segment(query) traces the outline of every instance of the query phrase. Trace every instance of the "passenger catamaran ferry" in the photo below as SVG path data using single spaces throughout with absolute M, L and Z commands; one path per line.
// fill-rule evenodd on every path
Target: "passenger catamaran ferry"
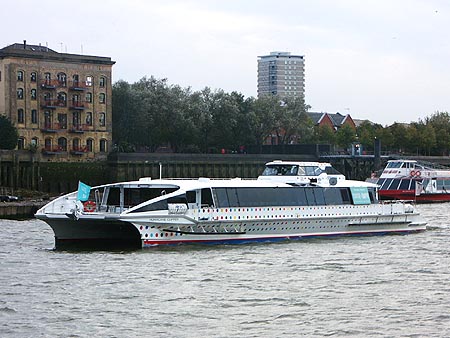
M 446 202 L 450 201 L 450 168 L 436 168 L 430 165 L 421 164 L 414 160 L 405 160 L 389 160 L 379 179 L 375 182 L 380 186 L 379 191 L 380 199 L 387 200 L 412 200 L 425 203 L 432 202 Z
M 54 231 L 56 248 L 84 245 L 123 247 L 145 247 L 170 244 L 201 243 L 209 244 L 230 243 L 266 242 L 321 236 L 400 233 L 409 233 L 425 230 L 426 224 L 412 205 L 403 202 L 383 203 L 378 201 L 376 184 L 347 180 L 329 165 L 315 162 L 287 162 L 275 161 L 267 164 L 262 176 L 254 180 L 234 179 L 159 179 L 143 178 L 137 181 L 108 184 L 91 188 L 85 198 L 80 198 L 80 191 L 59 197 L 37 211 L 36 217 L 48 223 Z

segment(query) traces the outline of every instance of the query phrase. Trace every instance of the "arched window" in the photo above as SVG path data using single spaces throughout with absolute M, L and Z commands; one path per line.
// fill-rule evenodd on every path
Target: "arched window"
M 87 93 L 86 94 L 86 102 L 88 103 L 92 103 L 92 94 L 93 93 L 89 92 Z
M 22 150 L 25 149 L 25 138 L 21 137 L 18 140 L 17 146 L 18 150 Z
M 107 140 L 103 139 L 101 139 L 99 144 L 100 148 L 100 152 L 107 152 Z
M 49 111 L 45 111 L 44 114 L 44 125 L 46 129 L 52 129 L 52 113 Z
M 37 147 L 39 145 L 39 141 L 37 137 L 33 137 L 31 140 L 30 145 L 34 147 Z
M 67 151 L 67 139 L 63 137 L 59 137 L 61 138 L 58 138 L 58 150 L 63 151 Z
M 86 148 L 88 152 L 93 152 L 93 139 L 87 139 L 86 144 Z
M 44 142 L 44 146 L 45 150 L 50 151 L 52 150 L 52 139 L 48 137 L 49 138 L 45 138 Z
M 37 96 L 37 94 L 36 89 L 31 89 L 31 100 L 36 100 Z
M 73 151 L 81 151 L 80 143 L 80 139 L 78 138 L 74 138 L 72 141 L 72 147 Z
M 105 113 L 101 112 L 103 113 L 99 113 L 99 125 L 101 126 L 105 126 L 106 124 L 106 117 Z
M 31 123 L 36 124 L 38 123 L 38 111 L 36 109 L 32 109 L 31 112 Z
M 24 92 L 23 88 L 18 88 L 17 91 L 17 98 L 19 99 L 23 99 L 24 97 Z
M 57 79 L 60 86 L 65 87 L 66 87 L 67 83 L 67 77 L 65 73 L 61 72 L 57 74 Z
M 100 104 L 104 104 L 106 101 L 106 94 L 104 93 L 100 93 L 99 96 L 99 102 Z
M 82 130 L 81 116 L 81 112 L 77 111 L 73 111 L 75 112 L 72 112 L 72 121 L 73 129 L 76 130 Z
M 86 115 L 86 125 L 88 126 L 92 126 L 92 112 L 87 112 Z
M 75 87 L 79 87 L 79 76 L 78 74 L 74 74 L 72 77 L 72 86 Z
M 89 75 L 90 76 L 86 76 L 86 86 L 91 87 L 93 84 L 93 77 Z
M 104 77 L 100 77 L 99 82 L 99 86 L 101 87 L 105 87 L 106 85 L 106 78 Z
M 32 82 L 36 82 L 37 80 L 37 73 L 35 72 L 31 72 L 30 75 L 30 81 Z
M 49 72 L 45 72 L 47 73 L 44 73 L 45 85 L 50 85 L 51 83 L 51 74 Z
M 23 81 L 24 79 L 24 72 L 20 70 L 18 71 L 17 72 L 17 81 Z
M 64 92 L 59 92 L 57 95 L 57 105 L 60 106 L 66 106 L 67 100 L 67 94 Z
M 18 112 L 17 119 L 18 124 L 24 124 L 25 122 L 25 115 L 24 110 L 20 108 L 19 110 L 18 108 Z

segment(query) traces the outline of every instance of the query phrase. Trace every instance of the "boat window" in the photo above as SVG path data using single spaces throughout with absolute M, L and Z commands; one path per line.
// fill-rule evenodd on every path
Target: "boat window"
M 403 179 L 399 181 L 401 182 L 400 183 L 399 190 L 408 190 L 410 185 L 410 182 L 413 180 L 407 179 Z
M 388 163 L 386 167 L 387 168 L 400 168 L 402 163 L 403 162 L 388 162 Z
M 378 202 L 376 195 L 376 189 L 374 188 L 368 188 L 369 196 L 371 203 L 375 203 Z
M 196 203 L 196 191 L 187 191 L 186 194 L 187 202 L 190 203 Z
M 325 167 L 325 172 L 329 175 L 343 175 L 340 172 L 333 167 L 332 166 L 329 166 Z
M 216 202 L 218 207 L 229 207 L 228 195 L 227 194 L 226 189 L 214 189 L 215 197 Z
M 316 205 L 325 205 L 324 189 L 322 188 L 312 188 L 314 192 L 316 203 Z
M 449 191 L 450 191 L 450 180 L 444 180 L 444 188 Z
M 187 204 L 186 194 L 179 194 L 181 195 L 174 196 L 167 199 L 165 199 L 146 205 L 133 211 L 134 212 L 144 212 L 153 211 L 164 210 L 168 210 L 168 204 Z
M 214 206 L 211 190 L 209 188 L 205 188 L 201 190 L 201 206 L 204 207 L 210 207 Z
M 348 188 L 331 188 L 300 187 L 284 188 L 213 188 L 213 192 L 218 208 L 235 207 L 256 207 L 279 206 L 308 206 L 332 204 L 335 205 L 350 204 L 351 200 Z
M 149 204 L 137 209 L 134 211 L 132 212 L 143 212 L 148 211 L 167 210 L 168 208 L 168 200 L 166 199 L 164 199 L 157 202 Z
M 315 196 L 313 190 L 309 188 L 310 189 L 306 188 L 305 189 L 308 205 L 316 205 Z
M 344 204 L 351 204 L 351 200 L 349 190 L 348 188 L 341 188 L 340 191 L 343 203 Z
M 152 188 L 137 188 L 124 188 L 124 207 L 128 207 L 135 206 L 144 202 L 160 196 L 166 194 L 176 191 L 179 188 L 175 187 L 170 187 L 162 188 L 164 187 Z M 107 200 L 107 205 L 112 206 L 120 206 L 120 187 L 109 187 L 109 192 Z
M 185 194 L 181 194 L 181 195 L 174 196 L 168 199 L 167 202 L 167 203 L 172 204 L 187 204 L 187 199 Z
M 229 205 L 232 206 L 238 206 L 240 205 L 237 193 L 237 190 L 232 188 L 233 189 L 226 189 L 227 194 L 228 198 Z
M 271 166 L 267 166 L 262 174 L 262 176 L 276 176 L 280 175 L 283 176 L 296 176 L 298 173 L 298 166 L 296 165 L 273 165 Z
M 107 201 L 107 205 L 114 205 L 119 206 L 120 204 L 120 189 L 118 188 L 113 187 L 109 189 L 109 192 Z
M 397 190 L 400 183 L 400 179 L 393 179 L 391 183 L 388 188 L 390 190 Z
M 388 190 L 388 188 L 391 183 L 393 179 L 386 179 L 383 183 L 380 189 L 381 190 Z
M 325 188 L 324 191 L 325 204 L 332 205 L 338 205 L 342 204 L 342 197 L 339 189 L 331 188 Z
M 322 171 L 319 167 L 309 166 L 307 167 L 305 167 L 306 175 L 309 176 L 317 176 L 321 174 L 322 172 Z
M 377 182 L 375 183 L 381 187 L 385 181 L 387 179 L 381 178 L 379 178 Z

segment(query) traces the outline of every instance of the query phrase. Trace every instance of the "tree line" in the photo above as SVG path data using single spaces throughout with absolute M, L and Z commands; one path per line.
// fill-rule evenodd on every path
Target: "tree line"
M 293 143 L 308 144 L 315 143 L 332 145 L 336 149 L 347 149 L 351 143 L 356 142 L 361 144 L 364 150 L 373 151 L 375 137 L 381 141 L 382 151 L 413 155 L 448 155 L 450 147 L 450 115 L 446 112 L 437 112 L 421 120 L 407 124 L 395 123 L 386 127 L 366 120 L 355 129 L 346 124 L 336 131 L 328 126 L 316 126 L 307 114 L 309 107 L 301 100 L 293 98 L 282 98 L 270 95 L 257 98 L 250 97 L 246 98 L 240 93 L 236 92 L 227 93 L 222 90 L 213 90 L 207 87 L 200 91 L 169 84 L 166 79 L 144 78 L 132 84 L 122 80 L 113 84 L 113 137 L 117 151 L 156 150 L 162 146 L 168 146 L 176 152 L 216 152 L 222 149 L 238 151 L 242 146 L 259 146 L 265 143 L 270 135 L 276 137 L 279 145 Z

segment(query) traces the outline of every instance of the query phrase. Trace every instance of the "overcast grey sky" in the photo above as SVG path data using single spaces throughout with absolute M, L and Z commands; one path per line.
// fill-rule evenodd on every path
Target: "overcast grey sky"
M 122 79 L 132 83 L 147 75 L 168 79 L 169 83 L 198 90 L 206 87 L 242 92 L 245 96 L 256 96 L 257 56 L 267 54 L 272 51 L 289 51 L 293 54 L 306 56 L 306 102 L 316 111 L 350 113 L 353 118 L 368 119 L 383 124 L 416 121 L 438 111 L 450 111 L 450 0 L 287 0 L 283 1 L 249 0 L 179 0 L 79 0 L 74 2 L 49 0 L 14 0 L 1 3 L 0 47 L 25 40 L 30 44 L 44 44 L 59 52 L 108 56 L 117 62 L 113 69 L 113 82 Z

